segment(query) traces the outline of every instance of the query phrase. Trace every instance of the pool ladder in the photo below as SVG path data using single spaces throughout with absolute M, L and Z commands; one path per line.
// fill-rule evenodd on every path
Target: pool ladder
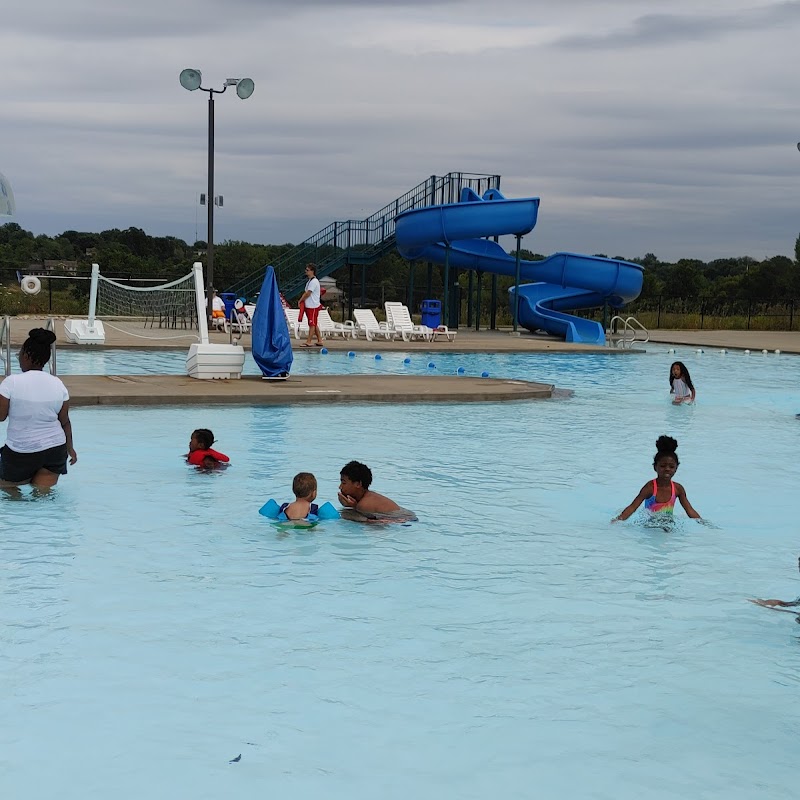
M 2 352 L 4 376 L 11 375 L 11 317 L 5 314 L 0 323 L 0 349 Z M 53 376 L 57 374 L 57 356 L 56 343 L 51 344 L 50 372 Z M 55 332 L 55 318 L 49 317 L 45 325 L 45 329 Z
M 624 318 L 616 314 L 611 320 L 609 324 L 608 335 L 608 341 L 610 346 L 625 348 L 631 348 L 635 342 L 643 344 L 649 341 L 649 332 L 635 317 L 631 316 Z M 637 339 L 637 333 L 643 334 L 643 338 Z

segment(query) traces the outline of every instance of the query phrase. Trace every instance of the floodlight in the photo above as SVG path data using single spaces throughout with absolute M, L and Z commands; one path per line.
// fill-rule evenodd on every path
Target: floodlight
M 181 71 L 179 79 L 181 84 L 186 90 L 193 91 L 199 88 L 201 84 L 201 71 L 194 69 L 188 68 Z
M 237 95 L 242 99 L 247 99 L 254 93 L 254 81 L 248 77 L 243 79 L 239 79 L 236 88 Z

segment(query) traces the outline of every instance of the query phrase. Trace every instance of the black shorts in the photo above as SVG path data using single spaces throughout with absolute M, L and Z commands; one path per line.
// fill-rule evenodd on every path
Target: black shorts
M 12 450 L 6 444 L 0 450 L 0 479 L 16 483 L 24 483 L 30 481 L 40 469 L 45 469 L 55 474 L 63 475 L 67 473 L 67 446 L 65 444 L 34 453 L 18 453 Z

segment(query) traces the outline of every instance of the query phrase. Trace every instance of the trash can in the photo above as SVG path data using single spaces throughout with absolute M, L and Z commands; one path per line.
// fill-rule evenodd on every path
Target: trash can
M 431 328 L 438 328 L 441 324 L 442 303 L 438 300 L 427 299 L 422 301 L 420 308 L 421 314 L 421 323 Z
M 219 296 L 225 304 L 225 316 L 226 320 L 230 319 L 237 297 L 236 293 L 224 292 L 219 294 Z

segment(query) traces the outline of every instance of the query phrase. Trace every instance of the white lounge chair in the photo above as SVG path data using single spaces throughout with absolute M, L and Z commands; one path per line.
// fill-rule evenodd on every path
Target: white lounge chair
M 327 309 L 321 309 L 318 316 L 318 324 L 321 334 L 331 336 L 341 336 L 344 338 L 355 338 L 356 332 L 353 321 L 348 320 L 344 323 L 340 323 L 336 322 L 331 318 L 330 313 Z
M 393 302 L 386 302 L 385 305 L 387 320 L 390 328 L 401 335 L 404 341 L 410 341 L 414 339 L 422 339 L 427 341 L 431 341 L 433 336 L 433 329 L 427 326 L 414 324 L 409 311 L 407 307 L 401 303 Z
M 446 325 L 440 325 L 437 327 L 432 329 L 433 332 L 432 337 L 432 341 L 436 341 L 439 337 L 444 337 L 447 341 L 454 342 L 457 332 L 456 330 L 450 330 Z
M 294 335 L 297 340 L 302 336 L 307 337 L 309 332 L 309 328 L 307 319 L 304 315 L 303 321 L 298 321 L 299 310 L 296 308 L 284 308 L 286 318 L 289 329 Z
M 353 314 L 355 318 L 355 323 L 354 327 L 356 336 L 360 333 L 364 334 L 367 340 L 371 341 L 376 338 L 383 338 L 387 340 L 393 340 L 399 334 L 391 329 L 387 323 L 378 321 L 371 309 L 354 309 Z

